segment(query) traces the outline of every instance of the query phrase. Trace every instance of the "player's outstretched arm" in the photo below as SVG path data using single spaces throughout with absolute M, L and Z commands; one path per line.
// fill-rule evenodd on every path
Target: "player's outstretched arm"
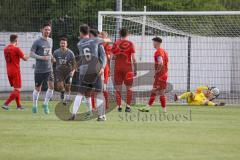
M 18 54 L 21 59 L 25 61 L 27 61 L 29 59 L 29 55 L 24 55 L 24 54 L 20 48 L 18 48 Z
M 225 102 L 215 103 L 211 101 L 207 101 L 206 100 L 205 105 L 210 106 L 224 106 L 225 104 Z
M 220 102 L 220 103 L 215 106 L 225 106 L 226 103 L 224 102 Z
M 102 40 L 106 43 L 111 43 L 112 42 L 110 38 L 105 38 Z
M 26 61 L 30 58 L 29 55 L 23 55 L 25 56 L 21 59 L 25 61 Z
M 100 62 L 101 60 L 102 66 L 99 73 L 100 75 L 104 73 L 104 69 L 107 63 L 105 51 L 103 45 L 99 45 L 98 50 L 99 58 Z
M 30 52 L 29 57 L 40 60 L 44 60 L 47 61 L 52 58 L 50 57 L 52 56 L 40 56 L 33 52 Z

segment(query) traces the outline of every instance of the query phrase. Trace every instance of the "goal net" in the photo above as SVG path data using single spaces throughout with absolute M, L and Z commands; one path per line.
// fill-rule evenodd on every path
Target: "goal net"
M 186 91 L 194 91 L 199 86 L 212 86 L 220 88 L 221 94 L 217 101 L 224 101 L 229 104 L 239 104 L 240 100 L 240 16 L 240 12 L 116 12 L 100 11 L 98 17 L 98 29 L 101 31 L 106 31 L 114 42 L 118 37 L 118 30 L 123 27 L 128 29 L 130 34 L 129 38 L 135 44 L 138 67 L 138 75 L 134 80 L 134 99 L 136 103 L 144 104 L 150 95 L 150 91 L 152 87 L 154 70 L 153 61 L 154 50 L 151 39 L 155 36 L 160 36 L 163 40 L 162 46 L 169 54 L 169 77 L 168 82 L 173 85 L 173 89 L 167 94 L 168 102 L 173 102 L 173 95 Z

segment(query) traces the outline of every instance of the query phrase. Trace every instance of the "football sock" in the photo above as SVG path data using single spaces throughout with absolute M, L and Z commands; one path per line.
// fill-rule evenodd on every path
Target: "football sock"
M 48 89 L 45 96 L 44 105 L 48 105 L 50 99 L 52 98 L 53 94 L 53 90 L 52 89 Z
M 116 91 L 115 93 L 116 97 L 117 105 L 120 106 L 121 106 L 121 95 L 120 91 Z
M 8 106 L 11 102 L 12 101 L 17 97 L 17 91 L 15 90 L 13 91 L 12 91 L 8 99 L 6 100 L 5 105 L 7 105 Z
M 156 94 L 157 93 L 151 93 L 150 98 L 148 104 L 150 107 L 152 105 L 155 100 Z
M 92 93 L 91 96 L 92 109 L 96 109 L 96 104 L 95 97 L 95 93 Z
M 127 91 L 126 99 L 126 103 L 130 106 L 131 105 L 132 95 L 132 91 L 133 90 L 129 89 Z
M 110 107 L 109 106 L 108 97 L 108 91 L 103 91 L 104 96 L 105 98 L 106 108 Z
M 37 104 L 40 92 L 38 92 L 38 91 L 34 89 L 33 94 L 33 106 L 36 106 L 37 108 Z
M 64 99 L 68 101 L 69 99 L 70 101 L 70 94 L 65 94 L 65 95 Z
M 65 90 L 62 90 L 61 93 L 61 99 L 64 99 L 65 97 Z
M 79 95 L 76 95 L 73 106 L 73 114 L 76 115 L 80 106 L 83 96 L 78 94 Z
M 100 93 L 97 93 L 96 102 L 96 104 L 98 112 L 98 116 L 102 116 L 105 115 L 105 108 L 104 97 L 102 92 L 98 92 Z
M 162 108 L 166 108 L 166 97 L 164 96 L 160 96 L 160 101 Z
M 87 97 L 89 98 L 86 98 L 86 103 L 88 113 L 90 111 L 92 111 L 92 104 L 91 97 Z
M 21 100 L 20 91 L 17 90 L 16 92 L 16 96 L 15 100 L 17 104 L 17 107 L 21 107 Z

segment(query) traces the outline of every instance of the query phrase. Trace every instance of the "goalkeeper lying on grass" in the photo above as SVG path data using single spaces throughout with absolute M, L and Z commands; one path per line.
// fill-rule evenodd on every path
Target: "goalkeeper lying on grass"
M 196 105 L 201 106 L 199 105 L 214 106 L 224 106 L 225 104 L 226 103 L 222 102 L 218 104 L 212 101 L 220 95 L 220 92 L 218 88 L 214 87 L 208 88 L 210 87 L 205 86 L 201 86 L 197 88 L 195 92 L 185 92 L 179 96 L 177 95 L 174 96 L 174 100 L 177 101 L 181 99 L 186 99 L 189 106 L 190 105 Z

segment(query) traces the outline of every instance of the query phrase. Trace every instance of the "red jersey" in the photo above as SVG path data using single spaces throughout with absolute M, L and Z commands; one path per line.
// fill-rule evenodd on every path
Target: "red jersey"
M 131 60 L 132 54 L 136 53 L 135 52 L 135 49 L 133 43 L 131 41 L 125 40 L 117 40 L 114 44 L 112 50 L 113 55 L 115 55 L 116 56 L 115 61 L 115 65 L 118 66 L 124 67 L 125 66 L 131 64 Z
M 164 49 L 160 48 L 159 48 L 155 51 L 154 56 L 155 65 L 155 69 L 156 71 L 158 67 L 158 63 L 161 61 L 163 62 L 163 66 L 160 71 L 161 72 L 156 73 L 156 76 L 160 77 L 167 76 L 168 74 L 168 54 Z
M 4 50 L 4 54 L 6 62 L 6 66 L 8 75 L 18 73 L 20 72 L 20 58 L 23 58 L 24 56 L 23 52 L 17 47 L 11 44 L 9 44 Z

